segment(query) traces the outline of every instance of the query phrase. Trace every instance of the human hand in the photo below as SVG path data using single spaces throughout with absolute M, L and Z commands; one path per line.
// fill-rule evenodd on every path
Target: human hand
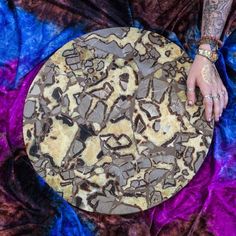
M 196 102 L 195 87 L 198 86 L 204 98 L 203 102 L 205 107 L 205 116 L 208 121 L 212 121 L 211 120 L 214 115 L 215 121 L 219 121 L 219 118 L 221 115 L 228 102 L 228 94 L 226 89 L 222 81 L 214 64 L 206 58 L 200 55 L 196 55 L 193 63 L 190 69 L 187 80 L 187 96 L 189 105 L 193 105 Z M 214 98 L 209 97 L 210 94 Z

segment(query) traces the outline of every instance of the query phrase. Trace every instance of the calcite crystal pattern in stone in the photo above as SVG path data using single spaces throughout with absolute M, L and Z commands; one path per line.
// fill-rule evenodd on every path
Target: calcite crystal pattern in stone
M 44 65 L 34 80 L 29 90 L 24 109 L 24 139 L 30 159 L 35 169 L 46 181 L 50 186 L 72 204 L 87 211 L 111 214 L 124 214 L 133 213 L 153 207 L 171 197 L 186 185 L 198 171 L 206 156 L 212 139 L 214 122 L 208 123 L 204 117 L 204 108 L 200 91 L 197 89 L 197 104 L 191 107 L 187 106 L 186 89 L 186 83 L 187 75 L 191 65 L 191 61 L 179 47 L 162 36 L 155 33 L 134 28 L 121 28 L 106 29 L 87 34 L 68 43 L 56 52 Z

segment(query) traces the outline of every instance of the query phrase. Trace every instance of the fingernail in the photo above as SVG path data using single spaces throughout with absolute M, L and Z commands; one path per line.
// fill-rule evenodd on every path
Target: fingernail
M 190 105 L 193 105 L 193 102 L 191 100 L 187 103 Z

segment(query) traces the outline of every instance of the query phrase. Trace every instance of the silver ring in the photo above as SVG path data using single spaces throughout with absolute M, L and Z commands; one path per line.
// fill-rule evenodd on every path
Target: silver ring
M 211 94 L 208 94 L 204 96 L 204 98 L 211 99 L 212 101 L 213 98 Z
M 188 88 L 187 86 L 187 92 L 194 92 L 194 88 Z
M 213 96 L 212 95 L 213 100 L 219 100 L 220 99 L 220 95 L 218 94 Z

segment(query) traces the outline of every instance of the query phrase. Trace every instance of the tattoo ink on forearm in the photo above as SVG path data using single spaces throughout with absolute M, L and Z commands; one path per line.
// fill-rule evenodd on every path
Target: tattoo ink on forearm
M 213 36 L 217 38 L 220 38 L 226 21 L 232 5 L 233 0 L 204 0 L 203 14 L 202 21 L 202 35 L 209 35 Z

